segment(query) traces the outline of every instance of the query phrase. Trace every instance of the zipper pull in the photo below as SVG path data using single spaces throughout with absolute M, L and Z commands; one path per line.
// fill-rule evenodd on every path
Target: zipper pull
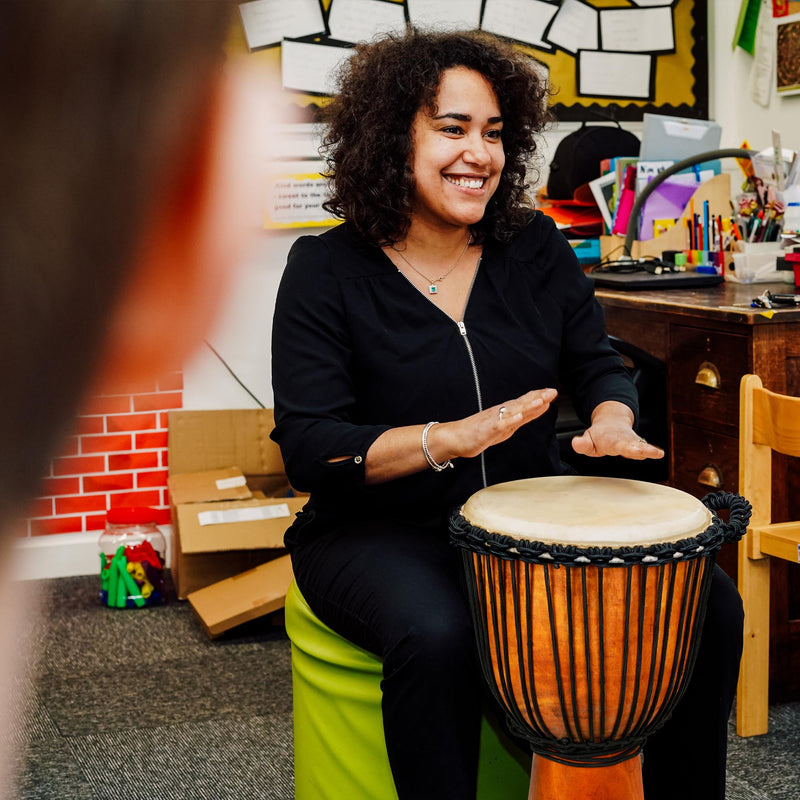
M 457 324 L 459 328 L 459 330 L 462 336 L 466 336 L 467 335 L 467 331 L 463 321 L 458 321 Z

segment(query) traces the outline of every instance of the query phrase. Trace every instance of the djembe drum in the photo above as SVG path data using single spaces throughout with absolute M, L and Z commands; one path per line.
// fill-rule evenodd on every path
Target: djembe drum
M 507 715 L 511 730 L 529 741 L 534 752 L 529 799 L 550 800 L 569 797 L 625 800 L 643 797 L 640 752 L 647 737 L 666 721 L 686 688 L 696 655 L 716 553 L 724 542 L 739 540 L 746 529 L 750 505 L 738 495 L 720 493 L 701 500 L 667 486 L 620 479 L 559 476 L 500 483 L 475 493 L 451 520 L 451 540 L 462 550 L 481 666 L 492 693 Z M 728 523 L 710 512 L 728 508 Z

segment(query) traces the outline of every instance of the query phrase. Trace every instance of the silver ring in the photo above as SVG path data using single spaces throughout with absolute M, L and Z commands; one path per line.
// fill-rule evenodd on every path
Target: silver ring
M 504 414 L 507 410 L 505 406 L 501 406 L 499 410 L 499 419 L 503 419 Z

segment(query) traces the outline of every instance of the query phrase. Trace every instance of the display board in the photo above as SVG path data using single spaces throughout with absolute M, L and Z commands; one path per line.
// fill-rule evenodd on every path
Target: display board
M 645 111 L 707 119 L 708 103 L 707 4 L 701 0 L 250 0 L 239 4 L 241 22 L 231 39 L 231 49 L 248 52 L 270 64 L 277 83 L 282 87 L 295 119 L 308 121 L 336 88 L 333 79 L 337 65 L 351 53 L 354 44 L 410 25 L 442 29 L 479 28 L 509 40 L 541 64 L 554 91 L 551 108 L 560 120 L 640 120 Z

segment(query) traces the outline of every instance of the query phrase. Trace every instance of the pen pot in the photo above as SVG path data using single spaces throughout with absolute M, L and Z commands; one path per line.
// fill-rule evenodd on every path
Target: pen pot
M 107 513 L 106 528 L 99 537 L 101 586 L 100 599 L 103 604 L 116 608 L 139 608 L 163 603 L 164 597 L 164 569 L 166 553 L 166 539 L 155 523 L 156 514 L 153 509 L 140 507 L 110 509 Z

